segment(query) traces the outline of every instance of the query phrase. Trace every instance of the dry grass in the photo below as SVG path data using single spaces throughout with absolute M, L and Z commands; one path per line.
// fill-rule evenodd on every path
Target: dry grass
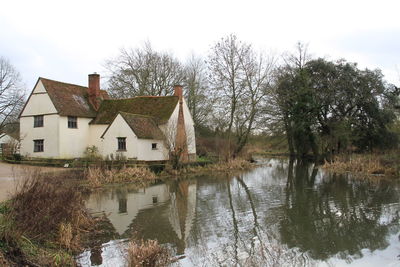
M 388 177 L 399 176 L 399 166 L 398 151 L 397 153 L 377 154 L 376 153 L 370 154 L 362 154 L 342 155 L 336 156 L 332 162 L 325 162 L 322 168 L 338 173 L 342 173 L 349 172 L 354 174 L 357 176 L 369 177 L 376 176 L 384 176 Z
M 19 184 L 13 197 L 10 206 L 10 216 L 15 223 L 18 230 L 23 233 L 27 233 L 39 241 L 47 240 L 51 234 L 53 238 L 60 236 L 60 230 L 62 225 L 70 225 L 73 230 L 74 239 L 79 236 L 80 228 L 90 226 L 90 220 L 85 208 L 83 199 L 77 187 L 72 183 L 68 182 L 67 173 L 61 173 L 57 176 L 51 177 L 47 177 L 39 171 L 33 171 Z
M 80 242 L 81 234 L 91 227 L 93 221 L 87 212 L 81 195 L 76 184 L 69 180 L 74 178 L 74 173 L 62 172 L 50 176 L 39 171 L 30 171 L 21 181 L 12 197 L 1 210 L 0 219 L 0 245 L 3 244 L 3 249 L 8 260 L 18 266 L 75 266 L 75 261 L 71 253 L 81 249 Z
M 118 183 L 133 183 L 145 186 L 155 181 L 157 176 L 151 171 L 147 168 L 143 167 L 135 167 L 133 168 L 124 168 L 119 170 L 115 169 L 110 170 L 98 168 L 90 168 L 86 171 L 85 176 L 91 187 L 98 187 L 105 184 Z
M 130 241 L 127 251 L 128 256 L 128 267 L 157 267 L 168 266 L 171 261 L 171 256 L 168 250 L 159 245 L 157 241 L 153 240 L 142 241 L 138 242 Z
M 192 173 L 213 172 L 228 172 L 244 170 L 250 169 L 253 165 L 247 160 L 246 160 L 238 158 L 237 159 L 233 159 L 226 162 L 221 162 L 213 164 L 209 164 L 204 166 L 201 166 L 189 167 L 181 169 L 177 174 L 184 173 L 188 173 L 188 174 Z
M 0 266 L 5 267 L 11 266 L 4 256 L 0 250 Z

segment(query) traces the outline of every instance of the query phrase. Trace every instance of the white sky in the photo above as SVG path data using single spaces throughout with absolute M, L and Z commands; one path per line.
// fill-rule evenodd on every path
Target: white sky
M 183 62 L 191 53 L 206 56 L 211 46 L 221 38 L 231 33 L 236 34 L 239 39 L 252 44 L 258 49 L 277 54 L 294 49 L 295 44 L 299 41 L 309 44 L 309 52 L 316 57 L 326 57 L 332 60 L 340 58 L 359 63 L 359 67 L 380 68 L 388 81 L 400 85 L 400 1 L 396 0 L 365 1 L 351 0 L 320 1 L 306 0 L 300 1 L 282 0 L 248 1 L 220 0 L 183 1 L 175 0 L 149 0 L 135 1 L 131 0 L 97 1 L 74 0 L 66 1 L 52 1 L 38 0 L 32 1 L 2 0 L 0 6 L 0 56 L 5 56 L 21 73 L 30 92 L 39 76 L 66 82 L 87 85 L 87 74 L 97 72 L 101 74 L 105 72 L 103 66 L 105 60 L 117 55 L 120 48 L 139 47 L 148 39 L 157 50 L 173 52 Z

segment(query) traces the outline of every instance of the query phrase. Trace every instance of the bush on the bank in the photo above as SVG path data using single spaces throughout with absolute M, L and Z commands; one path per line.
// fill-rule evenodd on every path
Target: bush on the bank
M 15 223 L 18 230 L 31 236 L 40 241 L 48 239 L 49 235 L 57 235 L 62 224 L 70 224 L 74 232 L 74 236 L 77 236 L 80 228 L 89 225 L 89 221 L 84 204 L 82 196 L 75 186 L 67 182 L 68 173 L 60 173 L 52 177 L 48 177 L 39 171 L 34 171 L 27 175 L 17 187 L 10 203 L 10 214 L 12 219 Z
M 85 171 L 85 176 L 88 181 L 90 186 L 94 187 L 98 187 L 104 184 L 117 183 L 136 183 L 144 186 L 155 181 L 156 175 L 151 171 L 147 168 L 143 167 L 132 167 L 134 168 L 113 169 L 109 170 L 100 168 L 88 168 L 86 172 Z
M 227 172 L 245 170 L 251 168 L 252 164 L 247 160 L 236 158 L 237 159 L 233 159 L 226 162 L 213 163 L 207 164 L 199 164 L 196 166 L 190 165 L 184 166 L 186 167 L 179 169 L 181 170 L 166 169 L 164 170 L 164 174 L 178 175 L 178 174 L 187 173 L 191 173 L 214 172 Z
M 11 200 L 0 206 L 0 249 L 10 262 L 17 266 L 37 266 L 76 266 L 72 255 L 67 251 L 74 251 L 80 249 L 80 234 L 91 226 L 92 220 L 86 211 L 82 197 L 77 187 L 68 180 L 76 178 L 76 172 L 64 172 L 49 174 L 44 174 L 39 171 L 32 171 L 25 174 L 12 196 Z
M 398 151 L 394 151 L 392 152 L 387 152 L 384 154 L 373 153 L 371 154 L 363 154 L 341 155 L 337 155 L 332 162 L 325 162 L 323 168 L 327 169 L 334 172 L 341 173 L 348 172 L 353 173 L 357 175 L 376 175 L 395 176 L 399 176 L 400 172 L 400 156 Z
M 149 240 L 145 241 L 141 240 L 143 241 L 137 242 L 131 241 L 127 249 L 128 254 L 127 259 L 129 267 L 159 267 L 168 266 L 171 261 L 171 256 L 168 250 L 159 245 L 157 241 L 153 240 Z

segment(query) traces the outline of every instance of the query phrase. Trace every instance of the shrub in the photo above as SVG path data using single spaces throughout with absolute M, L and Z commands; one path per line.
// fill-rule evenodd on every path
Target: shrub
M 149 240 L 145 241 L 142 240 L 139 242 L 130 241 L 127 251 L 128 249 L 128 267 L 155 267 L 168 266 L 171 261 L 170 258 L 170 254 L 168 250 L 159 245 L 157 241 L 153 240 Z
M 82 197 L 76 186 L 67 181 L 68 172 L 60 173 L 53 177 L 48 177 L 39 171 L 35 171 L 28 174 L 17 187 L 9 206 L 10 211 L 9 213 L 16 227 L 21 233 L 34 237 L 38 241 L 43 241 L 49 238 L 57 238 L 61 225 L 71 225 L 74 239 L 78 238 L 80 229 L 90 225 L 90 218 L 86 211 Z M 67 248 L 73 247 L 70 243 Z M 59 243 L 65 243 L 64 241 Z
M 337 155 L 332 162 L 325 162 L 322 168 L 338 173 L 350 172 L 358 176 L 365 177 L 369 177 L 378 175 L 383 176 L 390 176 L 394 177 L 399 176 L 400 172 L 400 162 L 399 151 L 393 150 L 395 151 L 388 151 L 383 154 L 374 153 L 370 154 L 365 154 Z
M 87 230 L 92 225 L 92 220 L 86 211 L 81 195 L 74 184 L 67 180 L 74 177 L 75 172 L 64 172 L 49 174 L 44 174 L 39 171 L 32 171 L 25 174 L 11 199 L 0 207 L 0 249 L 13 266 L 75 266 L 75 261 L 70 252 L 80 249 L 80 235 L 83 230 Z
M 97 147 L 93 145 L 94 146 L 86 147 L 86 148 L 84 152 L 84 158 L 90 161 L 93 161 L 98 160 L 102 158 Z

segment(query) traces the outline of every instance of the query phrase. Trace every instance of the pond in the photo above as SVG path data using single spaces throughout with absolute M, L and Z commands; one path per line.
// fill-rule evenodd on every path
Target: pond
M 137 191 L 126 186 L 115 187 L 92 193 L 87 200 L 87 207 L 95 214 L 105 214 L 108 218 L 105 226 L 107 233 L 97 245 L 77 256 L 79 266 L 124 266 L 126 240 L 133 236 L 145 239 L 156 239 L 182 258 L 175 264 L 182 266 L 380 266 L 400 266 L 400 220 L 399 181 L 387 180 L 373 181 L 366 179 L 355 179 L 347 175 L 333 175 L 306 163 L 298 164 L 292 161 L 281 159 L 268 159 L 260 166 L 250 171 L 236 174 L 212 174 L 158 184 Z

